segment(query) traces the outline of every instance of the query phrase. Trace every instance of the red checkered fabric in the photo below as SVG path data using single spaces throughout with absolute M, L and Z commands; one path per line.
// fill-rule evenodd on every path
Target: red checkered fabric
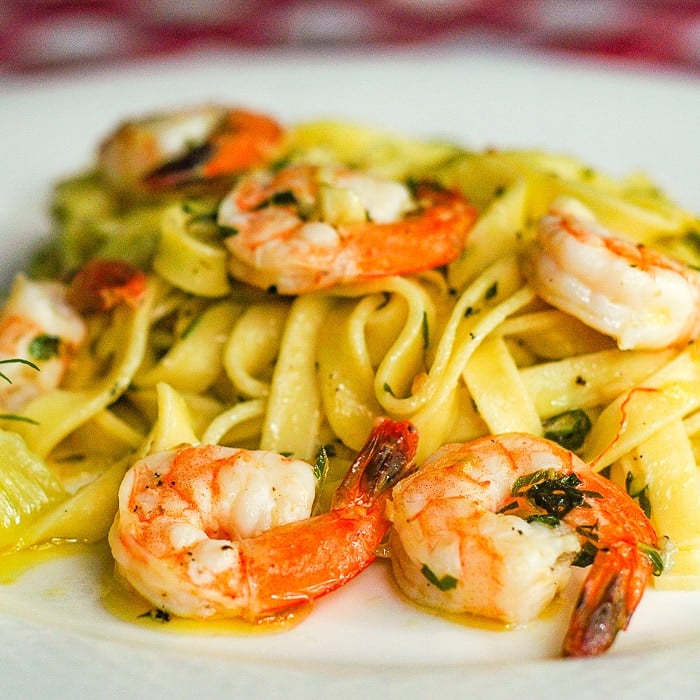
M 591 55 L 700 74 L 700 2 L 691 0 L 377 0 L 4 0 L 0 1 L 0 72 L 16 74 L 156 56 L 174 55 L 195 49 L 294 47 L 298 48 L 419 46 L 437 44 L 527 48 L 552 53 Z

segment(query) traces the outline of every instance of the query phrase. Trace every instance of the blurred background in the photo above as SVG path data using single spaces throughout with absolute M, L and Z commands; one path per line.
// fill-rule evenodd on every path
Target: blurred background
M 691 0 L 238 0 L 0 0 L 0 74 L 16 76 L 96 67 L 155 57 L 173 57 L 201 51 L 270 49 L 337 50 L 349 53 L 425 46 L 514 49 L 546 54 L 597 58 L 630 66 L 700 75 L 700 2 Z

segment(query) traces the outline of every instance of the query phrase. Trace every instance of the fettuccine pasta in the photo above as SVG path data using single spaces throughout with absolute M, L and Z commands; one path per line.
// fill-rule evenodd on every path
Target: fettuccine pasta
M 10 550 L 52 540 L 96 541 L 106 536 L 116 510 L 116 493 L 125 469 L 140 457 L 187 442 L 270 450 L 315 463 L 322 450 L 330 465 L 319 487 L 316 511 L 327 509 L 331 494 L 380 415 L 413 422 L 419 432 L 418 462 L 446 444 L 512 431 L 569 439 L 576 419 L 584 421 L 571 449 L 623 486 L 647 509 L 657 533 L 668 538 L 675 552 L 674 564 L 654 583 L 665 588 L 700 588 L 700 351 L 693 341 L 621 350 L 611 335 L 544 300 L 529 274 L 526 261 L 540 221 L 556 202 L 576 200 L 603 226 L 632 241 L 670 252 L 691 266 L 700 264 L 700 223 L 695 215 L 672 203 L 642 174 L 614 180 L 571 157 L 539 151 L 471 151 L 453 144 L 418 141 L 344 123 L 322 121 L 291 126 L 281 141 L 264 152 L 278 170 L 294 164 L 357 169 L 373 177 L 434 183 L 436 191 L 457 191 L 475 208 L 476 218 L 456 259 L 425 269 L 366 278 L 293 294 L 257 287 L 230 274 L 235 231 L 216 217 L 221 201 L 242 173 L 140 191 L 134 180 L 107 179 L 98 167 L 58 184 L 54 197 L 54 233 L 29 275 L 66 281 L 91 260 L 119 260 L 146 272 L 146 288 L 136 303 L 83 313 L 87 335 L 71 357 L 61 384 L 8 413 L 1 421 L 3 439 L 18 436 L 2 456 L 1 475 L 30 454 L 37 493 L 18 506 L 11 493 L 4 493 L 1 546 Z M 335 183 L 322 204 L 341 223 L 353 217 L 353 205 Z

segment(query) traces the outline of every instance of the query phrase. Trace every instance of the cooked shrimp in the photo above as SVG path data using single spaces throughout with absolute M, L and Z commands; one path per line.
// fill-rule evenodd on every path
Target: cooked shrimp
M 258 113 L 214 105 L 170 113 L 150 115 L 142 119 L 123 123 L 102 142 L 98 155 L 98 167 L 103 176 L 115 187 L 125 190 L 144 189 L 152 191 L 239 173 L 249 168 L 258 166 L 270 159 L 280 145 L 284 134 L 283 128 L 272 118 Z
M 31 281 L 23 275 L 18 275 L 14 282 L 8 301 L 0 313 L 0 357 L 4 379 L 0 384 L 0 405 L 4 411 L 16 412 L 34 398 L 59 386 L 67 369 L 71 357 L 86 335 L 86 326 L 80 315 L 67 302 L 65 285 L 58 282 Z M 27 362 L 11 362 L 18 358 Z
M 426 182 L 418 183 L 412 189 L 402 183 L 378 178 L 346 167 L 295 164 L 278 171 L 255 172 L 244 177 L 222 202 L 218 217 L 219 225 L 232 230 L 225 242 L 231 253 L 230 270 L 233 276 L 247 283 L 284 294 L 299 294 L 350 282 L 389 275 L 413 273 L 445 264 L 459 256 L 476 213 L 461 194 Z
M 137 306 L 146 292 L 147 278 L 145 273 L 127 262 L 115 260 L 93 259 L 84 265 L 72 279 L 67 292 L 67 298 L 72 307 L 81 312 L 100 311 L 110 310 L 121 302 L 133 307 Z
M 526 269 L 531 284 L 540 297 L 552 305 L 576 317 L 591 327 L 614 338 L 621 349 L 656 349 L 688 343 L 700 332 L 700 273 L 678 261 L 643 245 L 613 236 L 596 221 L 591 213 L 577 202 L 567 202 L 560 206 L 556 206 L 539 221 L 535 244 Z
M 472 613 L 517 625 L 535 617 L 567 582 L 571 564 L 585 565 L 594 556 L 562 648 L 565 655 L 595 655 L 608 649 L 619 630 L 626 628 L 657 562 L 656 535 L 644 513 L 624 491 L 592 470 L 575 455 L 551 441 L 528 434 L 513 433 L 481 438 L 469 443 L 444 445 L 417 470 L 394 488 L 389 513 L 393 526 L 390 542 L 394 575 L 405 596 L 421 604 L 447 612 Z
M 109 537 L 117 568 L 141 595 L 159 608 L 184 617 L 203 618 L 239 617 L 255 621 L 327 594 L 361 572 L 375 558 L 375 550 L 390 527 L 384 511 L 390 487 L 407 472 L 415 453 L 417 437 L 411 424 L 379 420 L 335 495 L 330 512 L 309 519 L 315 483 L 311 465 L 271 453 L 214 446 L 183 447 L 144 458 L 127 473 L 119 491 L 119 510 Z

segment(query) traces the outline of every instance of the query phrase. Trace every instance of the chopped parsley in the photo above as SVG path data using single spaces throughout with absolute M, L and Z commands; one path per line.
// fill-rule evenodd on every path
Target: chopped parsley
M 626 473 L 625 488 L 629 496 L 636 501 L 648 519 L 651 514 L 651 504 L 648 495 L 648 484 L 638 490 L 634 491 L 632 486 L 634 478 L 631 472 Z
M 48 360 L 59 355 L 60 343 L 60 337 L 47 334 L 43 334 L 37 336 L 30 341 L 28 349 L 30 354 L 34 359 L 39 361 Z
M 526 522 L 530 523 L 534 522 L 538 522 L 546 525 L 550 527 L 556 527 L 560 524 L 560 519 L 555 516 L 547 514 L 534 514 L 526 517 Z
M 596 546 L 591 541 L 586 541 L 572 562 L 573 566 L 584 568 L 592 564 L 597 554 L 598 550 Z
M 222 225 L 218 225 L 219 233 L 222 238 L 227 238 L 233 236 L 239 235 L 239 231 L 236 227 Z
M 515 497 L 524 496 L 530 504 L 544 510 L 546 514 L 561 519 L 577 507 L 587 507 L 585 497 L 600 498 L 600 493 L 580 489 L 581 480 L 574 472 L 563 474 L 553 470 L 540 470 L 517 479 L 513 486 L 511 495 Z
M 484 297 L 486 300 L 490 300 L 496 296 L 498 292 L 498 283 L 496 280 L 486 291 Z
M 591 420 L 585 411 L 581 409 L 576 409 L 563 413 L 559 414 L 543 422 L 544 437 L 555 442 L 561 446 L 569 450 L 574 451 L 581 448 L 592 426 Z
M 269 206 L 277 206 L 298 205 L 299 203 L 292 190 L 285 190 L 284 191 L 276 192 L 256 206 L 253 210 L 259 210 Z
M 329 466 L 328 453 L 325 446 L 322 445 L 319 450 L 317 457 L 314 464 L 313 471 L 315 477 L 318 482 L 323 482 L 327 473 Z
M 654 576 L 659 576 L 663 573 L 665 566 L 661 553 L 658 548 L 652 546 L 644 543 L 638 543 L 638 549 L 648 556 L 654 568 L 652 572 Z
M 444 591 L 450 590 L 456 587 L 458 582 L 457 578 L 451 575 L 447 574 L 441 577 L 439 577 L 429 568 L 427 564 L 422 565 L 421 572 L 430 583 L 436 586 L 439 590 Z
M 138 614 L 138 619 L 143 619 L 145 618 L 162 623 L 170 622 L 171 618 L 171 613 L 159 608 L 155 608 L 139 615 Z

